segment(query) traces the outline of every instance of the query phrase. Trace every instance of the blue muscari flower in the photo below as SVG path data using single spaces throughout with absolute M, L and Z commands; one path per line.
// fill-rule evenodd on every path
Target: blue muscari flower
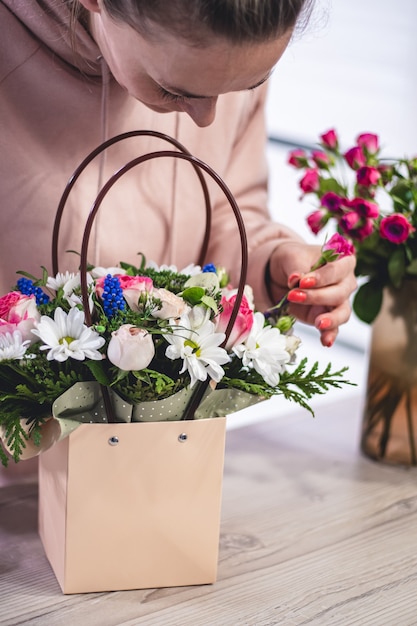
M 203 273 L 207 273 L 211 272 L 212 273 L 216 273 L 216 268 L 214 264 L 210 263 L 203 266 L 202 271 Z
M 44 293 L 42 289 L 38 286 L 35 286 L 32 280 L 22 277 L 17 282 L 17 286 L 21 294 L 29 296 L 34 295 L 38 306 L 42 304 L 47 304 L 50 299 L 48 295 Z
M 103 305 L 103 309 L 106 316 L 110 318 L 119 310 L 125 310 L 125 303 L 119 278 L 116 276 L 111 276 L 109 273 L 104 280 L 102 297 Z

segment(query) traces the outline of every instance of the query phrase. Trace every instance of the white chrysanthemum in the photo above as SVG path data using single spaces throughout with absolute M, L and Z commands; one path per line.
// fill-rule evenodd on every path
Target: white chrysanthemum
M 178 273 L 178 271 L 177 266 L 172 264 L 171 265 L 161 264 L 163 265 L 158 265 L 155 261 L 151 260 L 147 262 L 146 266 L 147 270 L 148 268 L 157 271 L 164 271 L 166 270 Z
M 49 351 L 47 355 L 47 360 L 55 360 L 61 362 L 66 361 L 69 357 L 79 360 L 89 359 L 96 360 L 101 360 L 102 356 L 98 350 L 104 345 L 105 341 L 99 334 L 84 324 L 84 312 L 76 308 L 72 308 L 67 315 L 59 306 L 55 311 L 53 319 L 47 316 L 42 316 L 40 321 L 32 332 L 38 336 L 44 342 L 40 349 Z
M 91 271 L 91 275 L 95 278 L 105 277 L 110 274 L 111 276 L 118 275 L 125 275 L 127 271 L 119 267 L 112 267 L 104 268 L 106 267 L 96 266 L 98 267 L 94 267 Z
M 180 374 L 188 370 L 191 379 L 190 388 L 198 381 L 205 381 L 208 376 L 218 383 L 224 375 L 224 371 L 221 365 L 231 361 L 224 348 L 219 347 L 225 338 L 224 333 L 216 333 L 214 324 L 209 320 L 196 331 L 192 328 L 188 315 L 184 315 L 178 321 L 171 320 L 170 323 L 173 329 L 173 334 L 166 334 L 165 338 L 170 344 L 166 351 L 166 356 L 172 360 L 183 359 L 183 365 Z
M 48 277 L 46 285 L 47 288 L 57 291 L 75 278 L 76 274 L 67 271 L 64 273 L 59 273 L 54 277 Z
M 72 307 L 82 304 L 81 289 L 81 282 L 80 273 L 71 273 L 67 272 L 63 274 L 58 273 L 55 278 L 49 277 L 46 286 L 56 290 L 61 289 L 63 290 L 63 295 L 68 304 Z M 87 272 L 87 281 L 89 297 L 89 308 L 91 312 L 93 309 L 93 302 L 92 298 L 94 289 L 94 281 L 91 275 Z
M 192 263 L 181 269 L 179 273 L 185 275 L 193 276 L 199 274 L 201 271 L 201 266 Z
M 264 378 L 265 382 L 271 386 L 276 386 L 280 379 L 279 375 L 285 371 L 285 364 L 290 361 L 291 356 L 287 348 L 287 338 L 276 328 L 269 326 L 264 326 L 265 319 L 262 313 L 258 312 L 254 314 L 254 320 L 252 328 L 244 343 L 239 344 L 233 347 L 233 352 L 241 359 L 244 366 L 248 367 L 252 367 Z
M 22 359 L 25 355 L 26 351 L 30 344 L 30 340 L 23 341 L 22 333 L 18 330 L 14 330 L 13 333 L 7 332 L 3 334 L 0 334 L 0 361 L 14 359 Z
M 147 263 L 146 267 L 158 271 L 165 271 L 167 270 L 172 272 L 186 275 L 193 276 L 201 272 L 201 266 L 193 264 L 193 263 L 188 265 L 179 271 L 178 270 L 177 266 L 173 264 L 169 265 L 163 264 L 159 266 L 156 262 L 151 260 Z

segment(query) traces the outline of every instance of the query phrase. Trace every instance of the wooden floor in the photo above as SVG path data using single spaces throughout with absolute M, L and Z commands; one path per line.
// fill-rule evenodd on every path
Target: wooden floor
M 274 625 L 361 626 L 414 626 L 417 621 L 417 471 L 385 466 L 363 458 L 357 447 L 361 409 L 360 393 L 354 392 L 349 400 L 321 407 L 314 419 L 303 411 L 228 432 L 224 481 L 218 582 L 208 586 L 63 596 L 46 559 L 37 534 L 36 483 L 22 483 L 0 488 L 0 625 L 29 624 L 33 626 L 73 625 L 88 626 L 131 626 L 140 624 L 164 626 L 270 626 Z

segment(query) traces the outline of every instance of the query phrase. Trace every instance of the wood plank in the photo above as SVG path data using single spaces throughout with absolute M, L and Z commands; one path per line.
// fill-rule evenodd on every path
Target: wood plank
M 206 586 L 63 596 L 43 553 L 37 533 L 37 483 L 19 484 L 0 488 L 0 624 L 58 625 L 77 623 L 89 626 L 135 625 L 139 624 L 173 626 L 237 625 L 270 626 L 274 624 L 352 625 L 391 624 L 410 626 L 416 623 L 417 597 L 417 471 L 385 466 L 363 458 L 358 452 L 361 400 L 358 393 L 351 401 L 320 408 L 315 419 L 302 412 L 229 432 L 227 438 L 218 583 Z

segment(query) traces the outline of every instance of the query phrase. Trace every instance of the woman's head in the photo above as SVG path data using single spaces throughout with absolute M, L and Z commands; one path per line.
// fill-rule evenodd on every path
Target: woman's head
M 302 14 L 306 15 L 312 4 L 311 0 L 102 0 L 106 10 L 113 18 L 124 22 L 145 35 L 149 26 L 153 23 L 169 29 L 178 35 L 196 42 L 201 38 L 204 39 L 213 35 L 223 37 L 233 44 L 263 42 L 268 39 L 273 39 L 292 30 Z
M 90 26 L 93 35 L 116 80 L 134 97 L 157 112 L 185 111 L 200 126 L 206 126 L 214 120 L 217 98 L 220 94 L 251 89 L 264 82 L 283 53 L 292 35 L 297 20 L 311 0 L 169 0 L 79 0 L 90 13 Z

